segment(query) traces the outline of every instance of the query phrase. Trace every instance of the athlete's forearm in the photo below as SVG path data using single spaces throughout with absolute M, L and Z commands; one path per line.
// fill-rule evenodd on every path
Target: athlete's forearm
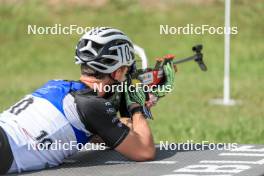
M 153 139 L 152 136 L 151 131 L 148 125 L 147 121 L 144 117 L 143 114 L 139 113 L 135 113 L 133 117 L 133 120 L 130 120 L 132 119 L 128 117 L 124 117 L 120 118 L 120 121 L 127 126 L 141 137 L 145 142 L 144 138 Z M 150 144 L 152 142 L 153 144 L 153 140 L 150 140 Z
M 135 113 L 132 118 L 132 128 L 134 132 L 138 135 L 139 135 L 141 141 L 143 145 L 148 146 L 152 149 L 154 150 L 155 149 L 154 144 L 153 138 L 150 127 L 149 126 L 146 119 L 145 118 L 142 113 L 138 112 L 139 113 Z

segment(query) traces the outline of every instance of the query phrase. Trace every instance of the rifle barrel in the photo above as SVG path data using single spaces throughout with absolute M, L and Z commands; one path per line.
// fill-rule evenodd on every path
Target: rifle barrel
M 188 58 L 179 59 L 173 62 L 173 64 L 178 64 L 192 60 L 195 60 L 197 57 L 197 55 L 193 55 L 195 56 L 186 57 Z

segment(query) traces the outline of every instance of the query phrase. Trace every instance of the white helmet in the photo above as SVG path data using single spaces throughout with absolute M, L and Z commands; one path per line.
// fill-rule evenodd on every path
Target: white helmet
M 100 28 L 96 28 L 89 31 L 82 36 L 79 42 L 76 47 L 76 54 L 75 56 L 76 64 L 85 64 L 99 72 L 108 74 L 113 72 L 122 66 L 131 66 L 134 62 L 134 50 L 133 45 L 130 39 L 121 31 L 113 28 L 102 27 Z

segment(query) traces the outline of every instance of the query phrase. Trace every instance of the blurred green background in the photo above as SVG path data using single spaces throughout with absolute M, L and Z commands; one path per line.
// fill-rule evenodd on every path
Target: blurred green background
M 150 122 L 156 142 L 162 141 L 183 142 L 187 140 L 217 142 L 264 143 L 264 46 L 263 42 L 264 36 L 264 2 L 260 0 L 232 0 L 232 25 L 238 27 L 238 35 L 231 35 L 231 88 L 232 98 L 241 101 L 241 105 L 227 107 L 208 104 L 209 100 L 222 97 L 224 54 L 224 35 L 159 35 L 159 28 L 161 24 L 167 24 L 171 26 L 185 26 L 186 24 L 220 26 L 224 26 L 224 0 L 190 0 L 186 1 L 180 0 L 176 1 L 168 0 L 163 1 L 153 0 L 114 0 L 110 1 L 104 0 L 95 1 L 71 0 L 64 1 L 58 0 L 36 1 L 6 1 L 0 0 L 0 110 L 2 111 L 16 102 L 26 94 L 30 93 L 50 79 L 79 79 L 79 67 L 74 64 L 74 48 L 81 35 L 27 35 L 27 25 L 50 26 L 57 24 L 67 26 L 74 24 L 81 26 L 110 26 L 122 29 L 135 43 L 144 48 L 153 66 L 155 57 L 162 56 L 168 53 L 174 54 L 179 58 L 185 57 L 192 54 L 191 48 L 194 44 L 201 43 L 205 46 L 203 51 L 209 70 L 205 73 L 200 71 L 196 64 L 188 63 L 178 66 L 178 71 L 175 83 L 175 90 L 168 96 L 160 101 L 158 105 L 152 110 L 155 120 Z

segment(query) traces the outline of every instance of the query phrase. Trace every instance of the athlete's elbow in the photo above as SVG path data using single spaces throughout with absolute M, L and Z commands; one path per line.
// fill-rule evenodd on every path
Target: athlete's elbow
M 155 159 L 156 153 L 156 149 L 154 148 L 149 150 L 143 155 L 143 161 L 150 161 Z
M 136 161 L 147 161 L 154 160 L 156 155 L 156 151 L 155 147 L 150 147 L 150 148 L 143 150 L 137 153 L 137 156 L 133 159 Z

